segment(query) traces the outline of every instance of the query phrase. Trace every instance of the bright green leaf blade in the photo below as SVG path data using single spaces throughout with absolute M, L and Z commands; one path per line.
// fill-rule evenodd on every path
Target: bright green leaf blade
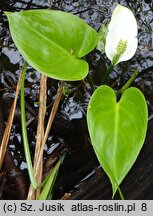
M 110 87 L 106 86 L 100 86 L 94 93 L 91 98 L 88 106 L 87 117 L 88 127 L 91 139 L 92 144 L 98 159 L 103 168 L 109 177 L 111 182 L 114 196 L 117 189 L 117 183 L 118 187 L 134 163 L 143 145 L 146 133 L 147 125 L 148 114 L 146 102 L 144 97 L 140 90 L 136 88 L 132 87 L 126 90 L 123 94 L 119 102 L 116 102 L 116 96 L 114 92 Z
M 20 52 L 28 63 L 37 70 L 42 73 L 52 78 L 62 80 L 81 80 L 87 75 L 88 71 L 88 65 L 86 61 L 80 59 L 94 49 L 98 42 L 98 35 L 96 31 L 82 20 L 78 17 L 68 13 L 60 11 L 48 10 L 32 10 L 12 13 L 8 12 L 5 13 L 8 17 L 11 34 L 15 44 Z
M 41 200 L 46 200 L 48 195 L 49 191 L 52 190 L 53 186 L 54 186 L 54 182 L 56 177 L 57 176 L 60 165 L 60 161 L 58 161 L 54 168 L 53 168 L 49 174 L 49 176 L 45 185 L 38 199 Z

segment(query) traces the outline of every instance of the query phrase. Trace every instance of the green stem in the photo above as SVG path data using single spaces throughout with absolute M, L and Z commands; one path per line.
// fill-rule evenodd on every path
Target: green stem
M 21 87 L 21 119 L 22 133 L 23 141 L 25 156 L 27 164 L 29 176 L 31 183 L 33 188 L 35 189 L 37 188 L 37 184 L 34 174 L 32 163 L 30 152 L 28 140 L 26 125 L 26 115 L 25 108 L 24 91 L 24 84 L 26 69 L 27 65 L 26 61 L 23 66 L 22 76 Z
M 134 81 L 137 76 L 139 72 L 138 70 L 135 70 L 130 78 L 121 89 L 117 91 L 117 95 L 121 95 L 126 89 L 130 87 L 131 83 Z
M 118 190 L 121 200 L 124 200 L 124 197 L 122 192 L 119 186 L 117 186 Z
M 102 84 L 105 84 L 108 80 L 109 76 L 112 72 L 114 68 L 114 65 L 112 63 L 108 68 L 106 72 L 102 81 Z
M 122 192 L 114 176 L 112 175 L 117 186 L 117 189 L 119 193 L 121 200 L 124 200 L 124 197 Z M 113 194 L 113 198 L 114 196 L 116 194 Z
M 117 187 L 117 189 L 119 193 L 121 200 L 124 200 L 124 197 L 120 188 L 113 174 L 112 173 L 110 169 L 109 172 L 110 172 L 112 177 L 113 177 L 113 181 L 114 181 Z M 114 192 L 112 198 L 114 198 L 116 192 L 115 190 L 115 194 Z

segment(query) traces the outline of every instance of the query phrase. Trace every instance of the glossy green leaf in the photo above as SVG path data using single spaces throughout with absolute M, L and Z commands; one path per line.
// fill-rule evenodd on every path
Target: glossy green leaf
M 96 31 L 77 16 L 64 12 L 44 9 L 42 10 L 33 10 L 18 12 L 10 13 L 12 12 L 5 12 L 8 18 L 11 34 L 15 44 L 20 52 L 28 63 L 34 68 L 40 72 L 46 75 L 55 79 L 62 80 L 81 80 L 87 75 L 88 71 L 88 63 L 80 58 L 84 56 L 94 49 L 98 42 L 98 35 Z
M 101 165 L 107 174 L 111 182 L 114 196 L 117 189 L 117 185 L 119 186 L 122 181 L 131 168 L 135 161 L 143 145 L 146 133 L 147 125 L 148 114 L 146 102 L 144 97 L 140 90 L 136 88 L 132 87 L 126 90 L 123 94 L 119 102 L 116 102 L 116 96 L 114 91 L 110 87 L 103 85 L 98 88 L 94 93 L 91 98 L 88 106 L 87 117 L 87 122 L 92 144 L 97 157 Z

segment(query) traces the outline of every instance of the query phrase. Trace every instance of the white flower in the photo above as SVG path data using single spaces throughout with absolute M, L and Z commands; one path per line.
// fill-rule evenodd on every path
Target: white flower
M 137 38 L 137 34 L 138 30 L 137 23 L 132 11 L 125 7 L 118 4 L 113 12 L 111 20 L 108 27 L 108 33 L 106 39 L 105 51 L 107 56 L 111 61 L 113 65 L 115 65 L 120 62 L 123 61 L 130 60 L 128 59 L 132 58 L 136 51 L 138 42 Z

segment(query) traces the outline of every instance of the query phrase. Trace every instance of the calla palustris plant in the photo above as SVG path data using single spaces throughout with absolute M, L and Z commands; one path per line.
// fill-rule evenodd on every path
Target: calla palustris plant
M 103 85 L 96 89 L 91 98 L 88 106 L 87 115 L 87 120 L 89 132 L 92 144 L 97 157 L 101 165 L 107 174 L 112 184 L 113 196 L 124 178 L 131 168 L 135 161 L 143 145 L 146 133 L 148 116 L 147 105 L 144 97 L 140 90 L 134 87 L 128 88 L 123 94 L 119 102 L 117 100 L 115 93 L 111 87 Z
M 25 11 L 12 13 L 8 12 L 6 14 L 8 18 L 12 37 L 18 49 L 28 63 L 40 72 L 50 77 L 61 80 L 71 80 L 71 81 L 83 79 L 88 73 L 88 63 L 80 58 L 84 56 L 94 49 L 98 42 L 98 35 L 95 30 L 88 25 L 82 20 L 74 15 L 59 11 L 47 10 L 32 10 L 30 11 Z M 116 101 L 116 96 L 113 90 L 107 86 L 99 86 L 92 96 L 89 103 L 87 113 L 87 121 L 92 144 L 98 159 L 103 168 L 109 177 L 111 182 L 114 195 L 118 187 L 134 163 L 143 145 L 146 133 L 147 125 L 147 107 L 145 99 L 142 93 L 137 88 L 128 88 L 123 94 L 119 102 Z M 137 48 L 137 24 L 134 15 L 128 8 L 118 5 L 115 9 L 108 27 L 105 31 L 100 31 L 105 33 L 104 37 L 100 38 L 104 41 L 106 55 L 111 60 L 112 66 L 120 62 L 132 58 Z
M 5 12 L 6 15 L 9 21 L 10 32 L 14 42 L 19 51 L 27 62 L 34 68 L 40 72 L 52 78 L 59 80 L 66 80 L 70 81 L 79 80 L 83 79 L 87 74 L 89 69 L 88 64 L 85 60 L 80 59 L 94 49 L 98 42 L 98 35 L 96 31 L 81 19 L 74 15 L 65 12 L 43 9 L 41 10 L 32 10 L 17 12 Z
M 113 195 L 114 195 L 118 187 L 134 163 L 144 143 L 146 133 L 148 114 L 146 101 L 141 91 L 136 88 L 128 88 L 123 94 L 119 102 L 118 102 L 114 91 L 109 86 L 99 86 L 92 96 L 88 105 L 87 118 L 88 127 L 93 147 L 101 165 L 107 174 L 112 184 Z M 101 37 L 102 42 L 105 46 L 105 51 L 107 56 L 111 61 L 112 65 L 115 65 L 120 62 L 132 58 L 137 48 L 137 25 L 136 20 L 132 12 L 127 8 L 118 4 L 112 15 L 111 21 L 108 26 L 108 32 L 105 40 Z M 104 31 L 100 30 L 99 34 Z
M 94 49 L 98 42 L 98 35 L 96 31 L 82 20 L 78 17 L 68 13 L 60 11 L 48 10 L 28 10 L 30 11 L 14 12 L 5 12 L 8 19 L 11 35 L 15 44 L 19 51 L 27 62 L 34 68 L 40 72 L 52 78 L 59 80 L 64 80 L 71 81 L 80 80 L 84 78 L 87 74 L 89 69 L 88 63 L 81 58 Z M 24 101 L 24 97 L 23 93 L 24 89 L 24 77 L 23 75 L 22 84 L 23 88 L 22 89 L 21 103 L 22 107 L 21 111 L 22 121 L 23 140 L 26 158 L 27 160 L 29 175 L 32 185 L 35 189 L 37 187 L 37 183 L 34 176 L 32 168 L 32 164 L 31 159 L 29 153 L 29 146 L 27 141 L 25 120 Z M 46 183 L 47 185 L 54 182 L 52 178 L 53 173 L 51 173 L 51 182 Z M 24 64 L 24 68 L 26 68 L 26 64 Z

